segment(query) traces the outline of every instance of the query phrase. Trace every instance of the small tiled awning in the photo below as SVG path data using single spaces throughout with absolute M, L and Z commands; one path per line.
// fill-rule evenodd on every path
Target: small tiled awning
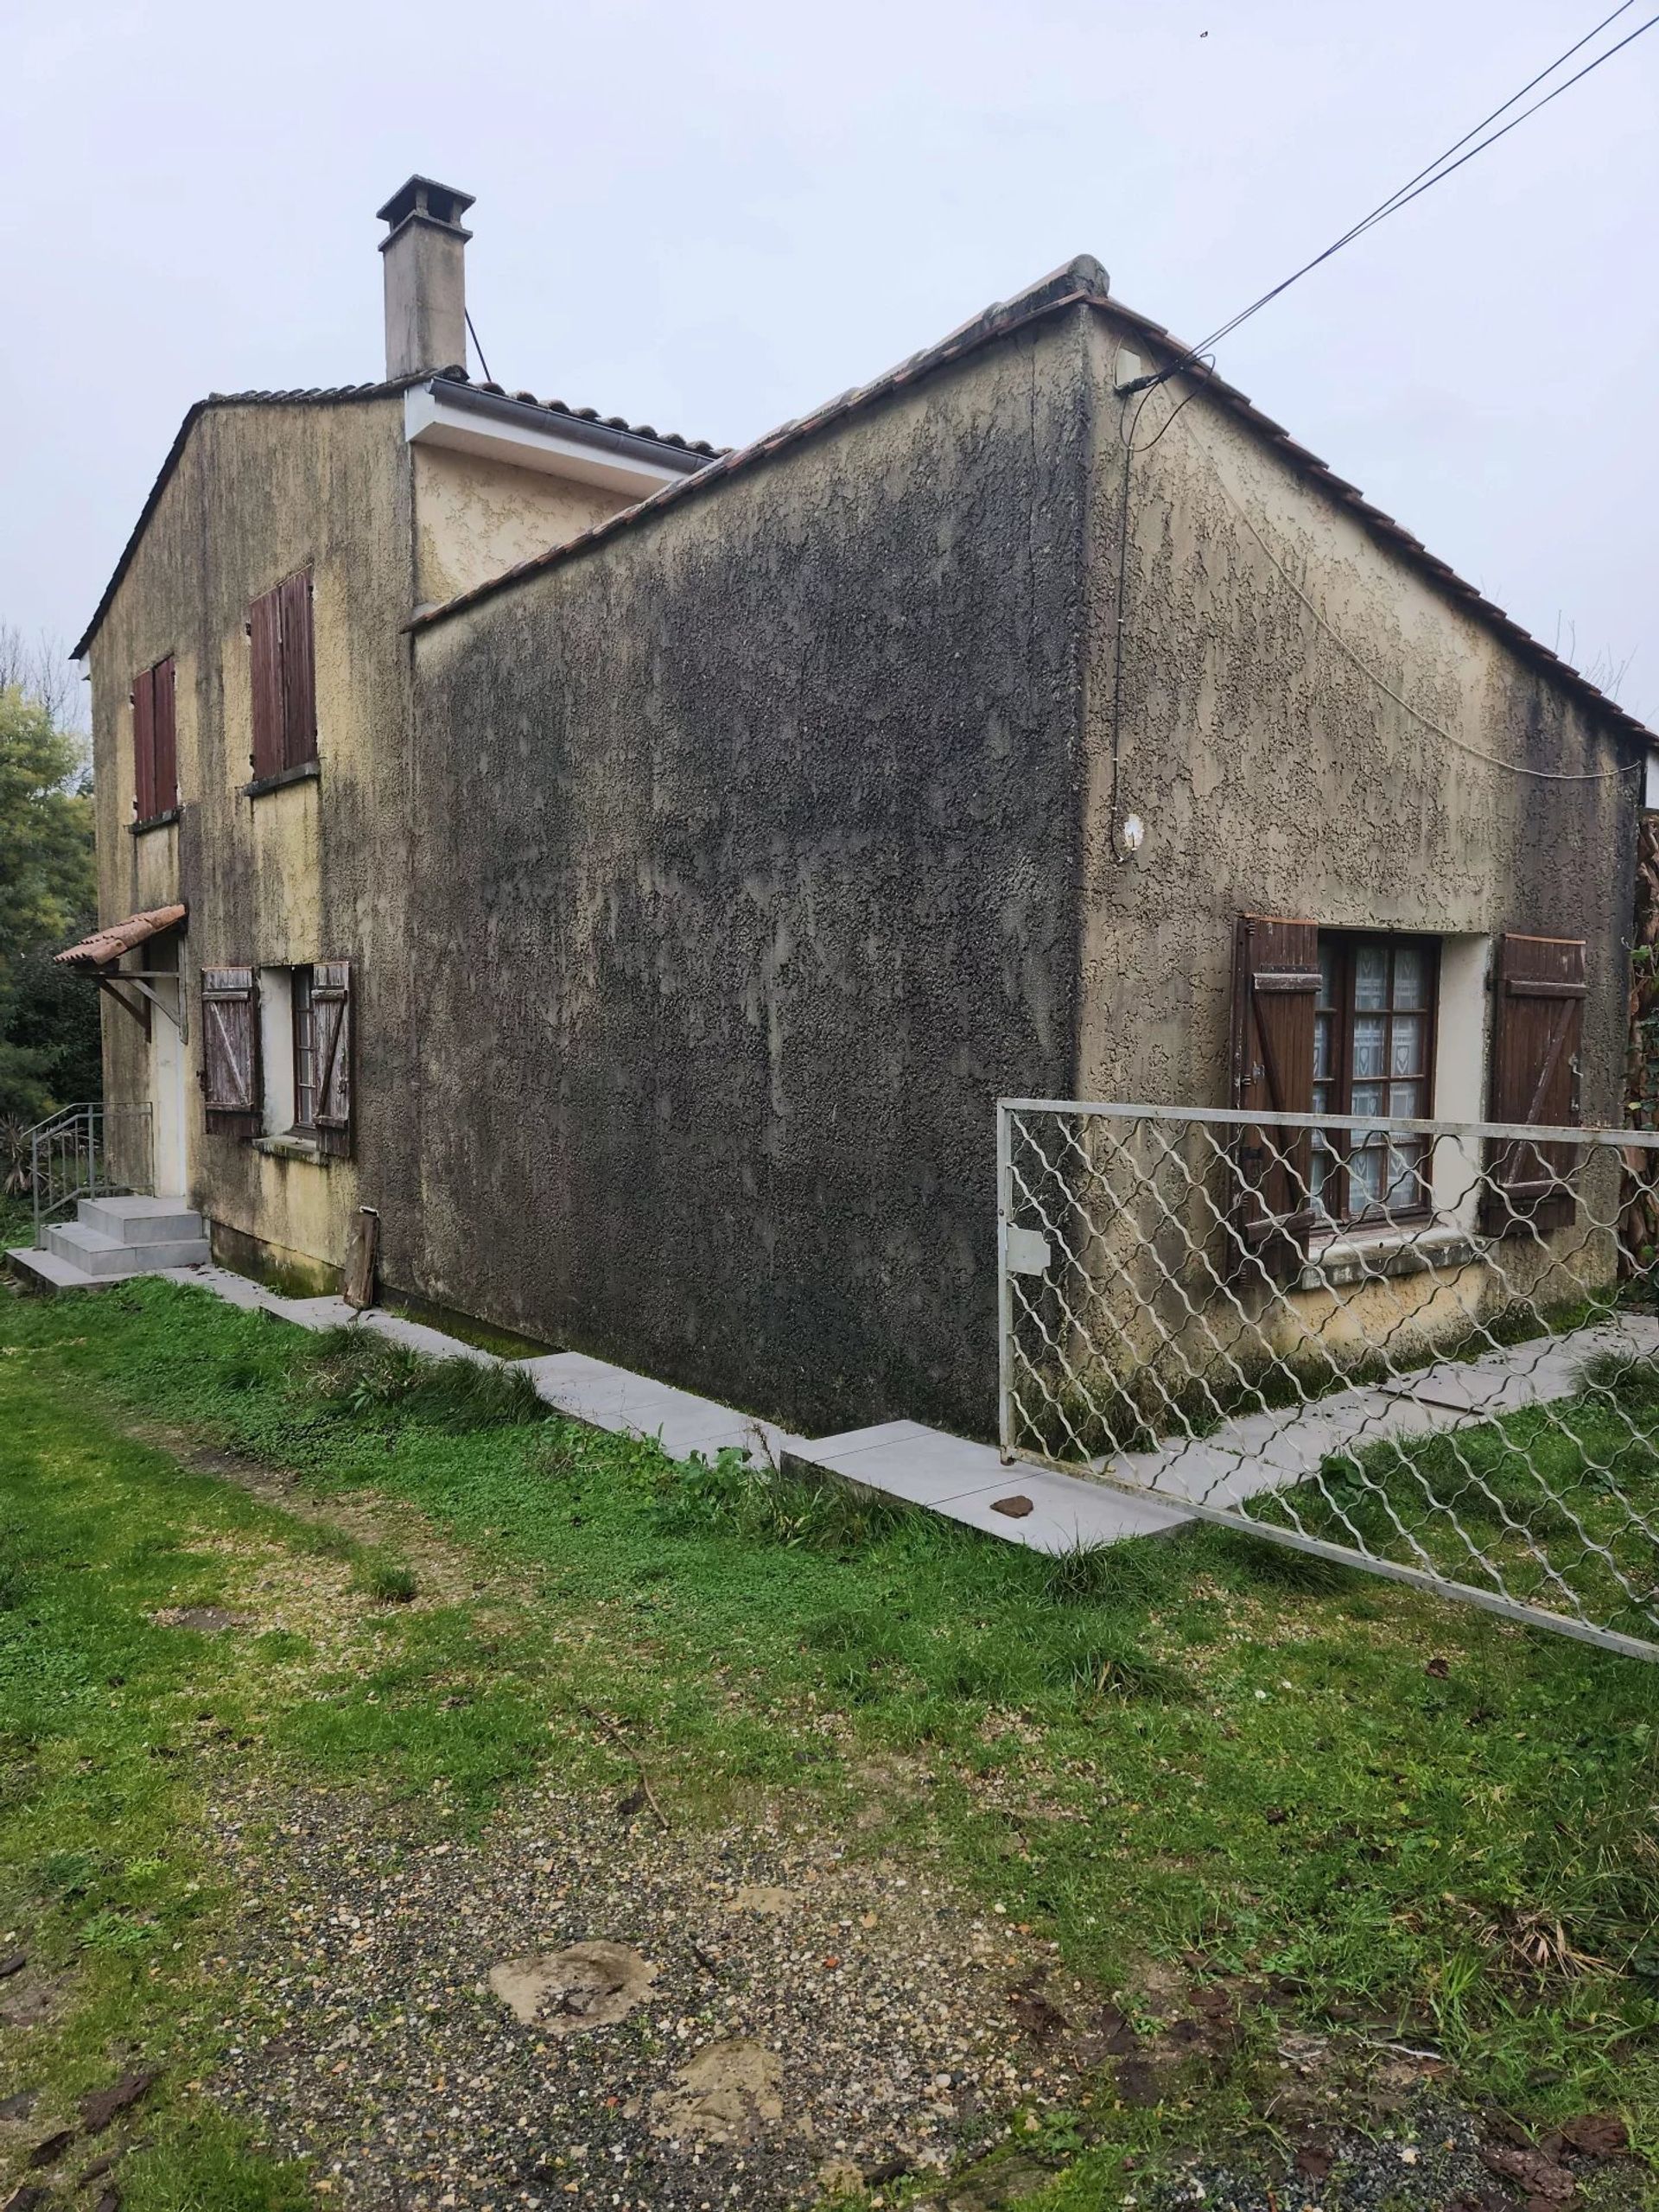
M 54 956 L 55 964 L 92 971 L 105 967 L 149 939 L 181 924 L 187 918 L 187 905 L 179 903 L 136 914 L 97 932 Z

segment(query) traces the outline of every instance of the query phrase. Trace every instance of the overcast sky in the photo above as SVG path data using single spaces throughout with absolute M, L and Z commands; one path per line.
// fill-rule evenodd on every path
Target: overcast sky
M 468 303 L 498 379 L 720 443 L 739 442 L 873 374 L 1082 250 L 1098 255 L 1124 301 L 1195 340 L 1344 229 L 1607 12 L 1614 0 L 840 0 L 834 9 L 677 0 L 283 4 L 0 0 L 0 228 L 8 304 L 0 365 L 0 619 L 73 642 L 92 608 L 186 407 L 207 391 L 365 380 L 384 365 L 376 207 L 414 168 L 474 193 Z M 1262 315 L 1224 346 L 1217 365 L 1279 421 L 1535 632 L 1603 681 L 1623 663 L 1622 702 L 1659 720 L 1659 449 L 1651 402 L 1659 341 L 1659 29 Z

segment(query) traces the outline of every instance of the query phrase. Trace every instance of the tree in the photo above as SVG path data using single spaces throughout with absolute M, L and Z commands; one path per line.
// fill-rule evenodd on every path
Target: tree
M 0 689 L 0 1116 L 35 1120 L 60 1105 L 97 1091 L 97 995 L 51 966 L 50 952 L 94 923 L 96 894 L 92 802 L 85 741 L 60 723 L 73 691 L 45 699 L 16 681 Z M 0 630 L 0 659 L 16 645 L 15 633 Z

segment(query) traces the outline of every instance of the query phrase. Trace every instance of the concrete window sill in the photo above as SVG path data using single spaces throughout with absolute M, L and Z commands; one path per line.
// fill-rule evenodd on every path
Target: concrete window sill
M 254 1149 L 268 1156 L 307 1161 L 320 1165 L 327 1164 L 331 1155 L 322 1153 L 314 1140 L 290 1134 L 262 1136 L 255 1140 Z
M 144 819 L 135 821 L 128 824 L 129 834 L 137 836 L 177 823 L 181 818 L 181 808 L 176 805 Z
M 314 760 L 266 777 L 255 779 L 241 787 L 242 795 L 252 799 L 294 785 L 317 780 L 320 777 L 320 763 Z
M 1452 1271 L 1478 1261 L 1482 1248 L 1472 1236 L 1459 1228 L 1382 1229 L 1334 1236 L 1313 1246 L 1297 1284 L 1298 1289 L 1347 1288 L 1368 1281 L 1403 1277 L 1427 1272 Z

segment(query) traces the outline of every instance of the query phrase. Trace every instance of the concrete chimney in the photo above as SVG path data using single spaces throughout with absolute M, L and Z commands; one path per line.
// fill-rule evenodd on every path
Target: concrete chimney
M 386 375 L 390 379 L 467 362 L 467 345 L 464 283 L 464 248 L 471 235 L 459 219 L 474 203 L 473 197 L 416 174 L 377 212 L 390 229 L 379 249 L 384 257 Z

